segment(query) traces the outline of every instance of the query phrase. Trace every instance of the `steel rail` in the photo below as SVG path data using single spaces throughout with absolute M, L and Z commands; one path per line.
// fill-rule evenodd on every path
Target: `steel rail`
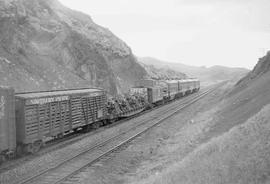
M 86 167 L 96 162 L 100 159 L 105 156 L 134 139 L 150 129 L 154 127 L 170 117 L 177 113 L 181 110 L 187 107 L 213 91 L 219 87 L 221 86 L 219 85 L 195 96 L 192 100 L 187 102 L 183 102 L 180 106 L 177 104 L 167 110 L 163 113 L 164 115 L 149 126 L 145 127 L 140 131 L 131 136 L 123 140 L 119 143 L 108 150 L 102 153 L 97 157 L 92 160 L 91 162 L 85 163 L 77 169 L 63 177 L 55 180 L 57 181 L 51 181 L 48 183 L 52 183 L 57 184 L 64 181 L 68 178 L 79 172 Z M 54 171 L 75 159 L 89 152 L 94 151 L 99 148 L 100 148 L 122 136 L 127 135 L 127 133 L 132 131 L 133 130 L 138 128 L 143 125 L 147 124 L 147 122 L 152 121 L 159 117 L 156 116 L 152 116 L 150 120 L 148 119 L 135 126 L 130 128 L 125 132 L 123 132 L 104 141 L 99 142 L 95 144 L 95 145 L 91 147 L 86 149 L 70 158 L 66 159 L 62 162 L 54 166 L 43 171 L 38 174 L 28 178 L 18 183 L 19 184 L 21 184 L 36 183 L 39 177 L 43 176 L 51 172 L 54 173 L 58 173 L 56 172 L 52 172 Z M 167 113 L 171 111 L 171 113 L 167 114 Z

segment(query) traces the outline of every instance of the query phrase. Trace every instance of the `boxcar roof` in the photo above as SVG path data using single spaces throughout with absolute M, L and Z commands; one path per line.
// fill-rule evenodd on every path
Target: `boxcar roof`
M 183 79 L 179 80 L 167 80 L 164 82 L 169 83 L 177 83 L 178 81 L 181 82 L 187 82 L 200 81 L 197 79 Z
M 64 90 L 44 92 L 40 92 L 22 93 L 18 93 L 15 95 L 16 97 L 28 99 L 29 98 L 40 98 L 50 96 L 68 95 L 76 94 L 89 93 L 99 92 L 103 92 L 105 90 L 94 88 L 88 89 L 80 89 Z
M 180 82 L 189 82 L 200 81 L 197 79 L 183 79 L 185 80 L 180 80 Z
M 169 83 L 178 83 L 178 80 L 167 80 L 164 82 Z

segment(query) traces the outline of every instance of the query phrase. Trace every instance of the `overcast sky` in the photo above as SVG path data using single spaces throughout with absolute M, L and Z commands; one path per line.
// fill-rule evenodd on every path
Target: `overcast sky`
M 134 54 L 138 56 L 148 56 L 153 57 L 170 62 L 178 62 L 186 64 L 200 66 L 204 65 L 206 66 L 219 65 L 245 67 L 251 69 L 257 62 L 259 57 L 264 56 L 267 50 L 270 50 L 270 0 L 59 0 L 68 7 L 89 14 L 96 23 L 109 29 L 128 44 L 132 49 Z

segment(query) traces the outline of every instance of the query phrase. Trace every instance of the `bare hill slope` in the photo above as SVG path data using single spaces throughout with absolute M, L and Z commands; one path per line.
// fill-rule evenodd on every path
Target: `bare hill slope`
M 69 9 L 65 7 L 56 0 L 0 0 L 0 76 L 1 78 L 0 85 L 11 85 L 18 91 L 46 90 L 50 89 L 83 87 L 94 86 L 103 87 L 112 93 L 124 91 L 137 79 L 141 78 L 146 75 L 146 71 L 138 64 L 129 47 L 112 33 L 107 29 L 100 26 L 94 23 L 90 16 Z
M 195 77 L 200 79 L 201 81 L 206 82 L 214 82 L 222 80 L 229 80 L 233 79 L 233 80 L 242 78 L 244 76 L 250 71 L 244 68 L 232 68 L 221 66 L 214 66 L 209 68 L 205 67 L 199 67 L 191 66 L 179 63 L 175 63 L 165 62 L 154 58 L 148 57 L 141 57 L 137 59 L 142 63 L 155 66 L 158 68 L 167 68 L 175 70 L 179 72 L 185 73 L 187 75 L 191 77 Z

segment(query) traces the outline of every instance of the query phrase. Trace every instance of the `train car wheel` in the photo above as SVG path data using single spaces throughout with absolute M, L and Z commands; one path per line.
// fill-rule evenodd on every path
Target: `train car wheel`
M 42 141 L 38 140 L 40 141 L 35 141 L 33 145 L 33 153 L 36 153 L 41 149 L 42 145 Z
M 16 154 L 19 156 L 23 156 L 24 152 L 23 147 L 23 145 L 18 145 L 16 150 Z
M 60 139 L 64 137 L 64 134 L 63 133 L 59 133 L 58 135 L 57 133 L 57 138 Z
M 30 143 L 25 146 L 25 152 L 28 153 L 33 154 L 37 153 L 40 149 L 42 144 L 41 145 L 40 141 L 36 141 L 35 143 Z
M 96 122 L 92 124 L 92 128 L 94 129 L 98 129 L 100 126 L 99 122 Z
M 106 119 L 102 120 L 103 122 L 103 124 L 104 126 L 109 124 L 109 121 Z
M 27 144 L 24 148 L 24 152 L 27 153 L 33 153 L 33 145 L 34 144 L 31 143 Z

